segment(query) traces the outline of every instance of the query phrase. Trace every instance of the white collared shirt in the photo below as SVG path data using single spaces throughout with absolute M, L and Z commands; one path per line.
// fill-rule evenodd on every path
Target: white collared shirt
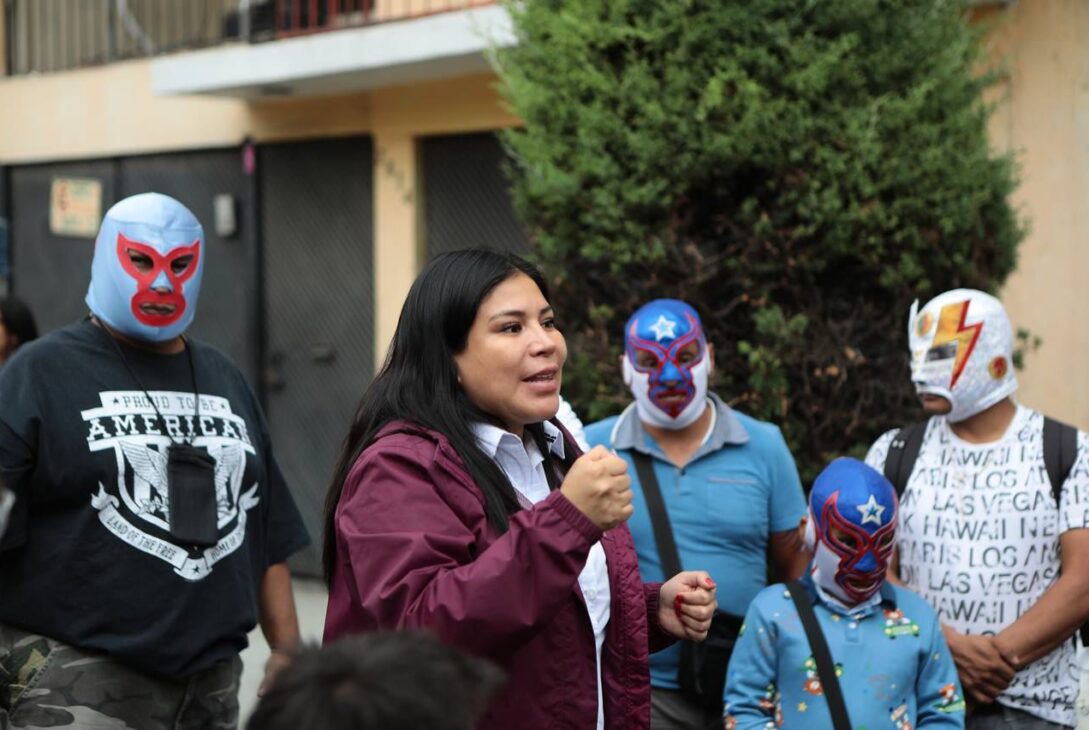
M 526 432 L 524 440 L 518 439 L 514 434 L 490 424 L 474 423 L 471 427 L 480 449 L 499 466 L 516 490 L 530 503 L 535 504 L 548 497 L 550 491 L 545 471 L 544 457 L 530 435 Z M 603 730 L 604 724 L 601 658 L 606 629 L 610 616 L 611 593 L 604 550 L 599 541 L 590 549 L 586 563 L 578 578 L 594 633 L 596 652 L 596 668 L 598 701 L 597 728 Z M 546 439 L 551 441 L 551 452 L 562 459 L 564 455 L 563 437 L 559 430 L 549 422 L 543 422 Z

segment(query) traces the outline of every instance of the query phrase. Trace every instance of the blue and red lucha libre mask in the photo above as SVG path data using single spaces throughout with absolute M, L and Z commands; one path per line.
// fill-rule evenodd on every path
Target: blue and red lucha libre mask
M 96 240 L 91 280 L 86 299 L 90 311 L 110 328 L 135 339 L 153 342 L 169 341 L 183 333 L 193 321 L 204 267 L 204 235 L 200 223 L 186 207 L 170 197 L 156 193 L 146 193 L 122 199 L 106 213 Z
M 624 382 L 631 389 L 641 421 L 672 430 L 684 428 L 694 422 L 705 410 L 710 367 L 710 356 L 699 315 L 691 306 L 679 300 L 659 299 L 645 304 L 632 315 L 625 327 L 625 355 L 623 359 Z
M 894 488 L 882 474 L 856 459 L 840 457 L 827 466 L 815 479 L 809 498 L 809 515 L 805 537 L 807 547 L 813 551 L 812 576 L 818 586 L 850 606 L 865 601 L 877 592 L 885 579 L 887 568 L 895 546 L 898 506 Z

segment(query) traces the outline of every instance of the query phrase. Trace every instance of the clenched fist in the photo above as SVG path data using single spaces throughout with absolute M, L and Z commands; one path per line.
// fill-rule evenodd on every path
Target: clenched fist
M 631 483 L 626 462 L 599 445 L 576 460 L 563 481 L 561 491 L 576 507 L 602 530 L 610 529 L 626 521 L 633 513 Z

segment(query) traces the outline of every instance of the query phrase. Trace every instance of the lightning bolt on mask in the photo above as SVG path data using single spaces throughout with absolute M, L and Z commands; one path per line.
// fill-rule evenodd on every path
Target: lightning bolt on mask
M 96 240 L 91 280 L 85 301 L 93 314 L 111 328 L 134 339 L 152 342 L 168 341 L 182 334 L 194 319 L 204 265 L 204 236 L 200 223 L 186 207 L 170 197 L 156 193 L 146 193 L 123 199 L 106 213 Z
M 659 299 L 645 304 L 632 315 L 625 327 L 625 355 L 623 359 L 624 382 L 632 390 L 640 420 L 659 427 L 674 430 L 682 429 L 696 421 L 705 409 L 710 367 L 706 341 L 699 316 L 691 306 L 679 300 Z
M 957 289 L 938 295 L 919 310 L 917 301 L 912 307 L 908 322 L 912 379 L 918 393 L 943 397 L 952 404 L 947 419 L 954 423 L 970 418 L 1014 393 L 1019 385 L 1012 366 L 1013 342 L 1012 330 L 1006 312 L 998 300 L 984 292 L 968 289 Z
M 805 544 L 813 553 L 811 572 L 815 583 L 851 607 L 871 597 L 880 589 L 894 548 L 898 507 L 894 489 L 884 476 L 862 462 L 851 458 L 838 458 L 827 466 L 815 479 L 809 498 L 809 515 L 805 533 Z

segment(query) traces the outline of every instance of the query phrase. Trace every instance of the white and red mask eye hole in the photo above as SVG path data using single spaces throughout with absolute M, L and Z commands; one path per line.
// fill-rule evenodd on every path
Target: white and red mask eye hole
M 683 371 L 687 371 L 702 361 L 706 350 L 702 340 L 702 331 L 698 324 L 687 312 L 684 317 L 688 320 L 689 331 L 664 345 L 656 341 L 641 337 L 637 334 L 638 322 L 633 322 L 629 330 L 627 341 L 628 356 L 635 371 L 650 374 L 652 385 L 662 379 L 663 374 L 671 375 L 670 370 L 674 368 Z M 698 354 L 694 359 L 684 363 L 680 362 L 681 351 L 694 342 L 700 342 Z M 653 359 L 653 364 L 640 364 L 638 352 L 648 353 Z
M 868 598 L 879 586 L 882 581 L 894 548 L 896 523 L 895 516 L 871 534 L 861 527 L 844 518 L 838 508 L 838 491 L 828 499 L 822 509 L 820 529 L 816 531 L 817 536 L 840 560 L 834 580 L 848 595 L 857 600 Z
M 180 246 L 165 254 L 161 254 L 152 246 L 129 239 L 119 232 L 117 242 L 117 256 L 123 270 L 136 281 L 137 289 L 131 301 L 131 309 L 135 318 L 143 324 L 156 327 L 170 326 L 184 314 L 187 304 L 182 287 L 197 272 L 200 255 L 200 239 L 187 246 Z M 138 266 L 134 259 L 144 261 L 144 266 Z
M 696 360 L 684 363 L 679 362 L 680 352 L 691 343 L 698 340 L 698 333 L 691 333 L 675 341 L 667 349 L 646 340 L 634 340 L 631 344 L 632 350 L 631 357 L 633 366 L 636 370 L 647 374 L 647 398 L 670 417 L 675 419 L 685 409 L 695 396 L 696 386 L 691 368 L 702 360 L 703 355 L 702 348 Z M 639 365 L 640 353 L 649 353 L 642 356 L 644 366 Z M 654 366 L 646 364 L 653 358 Z
M 674 419 L 684 409 L 694 396 L 696 390 L 692 370 L 703 359 L 705 350 L 698 327 L 691 323 L 694 328 L 665 346 L 636 335 L 634 324 L 629 335 L 628 356 L 635 371 L 647 374 L 648 398 Z M 693 360 L 681 362 L 682 352 L 694 342 L 699 344 L 698 353 Z

